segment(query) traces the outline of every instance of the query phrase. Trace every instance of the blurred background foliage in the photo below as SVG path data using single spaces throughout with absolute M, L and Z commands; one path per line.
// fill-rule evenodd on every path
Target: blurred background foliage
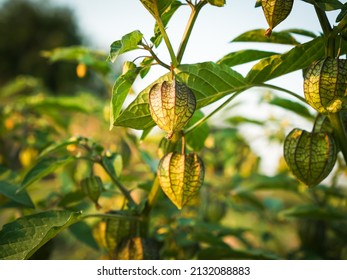
M 86 43 L 77 27 L 72 11 L 51 6 L 48 1 L 34 2 L 23 0 L 9 0 L 2 5 L 0 12 L 0 226 L 23 215 L 51 209 L 82 210 L 86 213 L 106 212 L 119 210 L 124 206 L 123 196 L 114 186 L 104 170 L 81 160 L 65 161 L 67 155 L 79 155 L 81 151 L 75 140 L 84 141 L 89 146 L 111 155 L 120 180 L 130 191 L 135 201 L 140 202 L 145 199 L 151 185 L 160 156 L 159 144 L 163 136 L 159 133 L 152 133 L 143 140 L 132 130 L 117 127 L 110 132 L 108 128 L 110 94 L 116 71 L 107 63 L 105 54 L 81 46 Z M 277 169 L 272 175 L 264 174 L 261 164 L 264 160 L 254 149 L 243 132 L 245 127 L 252 130 L 259 129 L 270 145 L 281 144 L 289 128 L 286 122 L 277 118 L 250 119 L 243 114 L 223 117 L 216 125 L 212 124 L 201 126 L 198 137 L 202 137 L 202 146 L 188 139 L 188 145 L 198 146 L 206 167 L 205 182 L 199 197 L 179 212 L 162 193 L 151 216 L 150 235 L 156 242 L 162 259 L 347 259 L 347 203 L 345 177 L 346 170 L 340 160 L 330 180 L 313 189 L 308 189 L 291 176 L 282 158 L 276 163 Z M 43 259 L 104 259 L 110 257 L 110 236 L 106 229 L 107 220 L 95 218 L 75 224 L 42 247 L 32 258 Z M 23 192 L 29 196 L 31 203 L 13 197 L 14 186 L 18 186 L 32 166 L 36 165 L 45 148 L 56 143 L 52 156 L 59 164 Z M 103 190 L 99 203 L 103 207 L 99 210 L 81 193 L 80 182 L 91 170 L 103 180 Z M 291 106 L 292 102 L 268 92 L 261 101 L 286 111 L 289 116 L 300 117 L 303 121 L 312 120 L 312 116 L 300 107 Z

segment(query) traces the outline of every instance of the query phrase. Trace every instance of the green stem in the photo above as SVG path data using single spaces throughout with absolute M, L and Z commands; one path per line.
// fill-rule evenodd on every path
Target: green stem
M 139 221 L 143 218 L 140 217 L 128 215 L 117 214 L 113 214 L 109 213 L 111 214 L 89 214 L 85 215 L 82 217 L 83 219 L 90 218 L 100 218 L 115 219 L 119 219 L 132 220 Z
M 137 205 L 131 196 L 130 193 L 119 181 L 109 170 L 104 164 L 101 160 L 99 161 L 97 161 L 103 168 L 107 173 L 111 179 L 113 183 L 117 186 L 122 193 L 129 202 L 130 205 L 133 206 L 137 206 Z
M 148 51 L 156 62 L 163 67 L 169 70 L 171 70 L 170 66 L 165 63 L 159 59 L 159 57 L 153 52 L 152 48 L 147 45 L 143 44 L 140 45 L 143 46 L 144 49 Z
M 195 6 L 191 4 L 190 5 L 192 9 L 185 31 L 182 38 L 181 43 L 178 50 L 177 57 L 178 63 L 180 64 L 182 60 L 186 47 L 188 42 L 195 23 L 199 13 L 201 10 L 201 8 L 208 2 L 202 1 L 195 5 Z
M 202 125 L 205 122 L 211 117 L 226 106 L 228 104 L 236 97 L 241 94 L 244 90 L 236 92 L 231 96 L 223 103 L 209 114 L 204 117 L 197 122 L 186 130 L 184 132 L 185 135 L 189 134 L 191 132 L 195 129 Z
M 170 54 L 172 66 L 175 67 L 177 67 L 179 63 L 178 62 L 177 58 L 174 51 L 170 40 L 167 34 L 166 30 L 159 14 L 157 17 L 156 15 L 156 21 L 160 31 L 162 35 L 168 50 Z
M 304 100 L 306 99 L 297 94 L 291 91 L 284 88 L 269 84 L 259 84 L 255 86 L 260 87 L 264 87 L 269 88 L 275 90 L 281 91 L 287 93 L 292 96 L 296 98 L 302 102 L 306 104 L 307 104 L 306 100 Z
M 326 40 L 326 57 L 335 57 L 335 37 L 331 36 L 332 28 L 330 24 L 329 20 L 325 12 L 315 5 L 315 10 L 320 23 L 321 27 L 323 31 L 324 36 Z
M 346 163 L 347 163 L 347 133 L 342 117 L 342 113 L 333 113 L 335 114 L 331 114 L 328 116 L 331 124 L 333 128 L 335 137 L 338 142 L 340 148 Z

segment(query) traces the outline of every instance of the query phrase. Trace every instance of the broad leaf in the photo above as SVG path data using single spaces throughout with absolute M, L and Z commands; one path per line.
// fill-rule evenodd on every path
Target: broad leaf
M 21 184 L 21 188 L 18 190 L 20 191 L 24 189 L 33 183 L 48 175 L 54 171 L 58 168 L 63 166 L 69 163 L 73 160 L 74 160 L 74 157 L 68 156 L 66 157 L 60 158 L 48 157 L 50 158 L 45 158 L 41 160 L 27 172 Z
M 140 70 L 133 62 L 127 62 L 128 66 L 128 70 L 120 76 L 119 76 L 115 82 L 112 90 L 112 94 L 110 108 L 110 128 L 112 130 L 113 124 L 118 117 L 123 105 L 126 98 L 138 74 Z
M 283 32 L 289 32 L 287 33 L 295 34 L 308 37 L 312 38 L 316 38 L 317 36 L 316 34 L 310 31 L 302 29 L 287 29 L 282 31 Z
M 185 136 L 186 140 L 187 143 L 190 148 L 195 151 L 200 151 L 204 146 L 205 141 L 208 136 L 210 131 L 209 127 L 205 121 L 204 123 Z M 188 122 L 187 127 L 190 127 L 202 119 L 204 116 L 203 112 L 201 110 L 197 110 L 194 114 L 190 121 Z
M 0 259 L 4 259 L 21 260 L 30 258 L 38 249 L 67 227 L 80 220 L 81 214 L 80 212 L 63 211 L 48 211 L 40 213 L 22 217 L 8 224 L 4 225 L 0 233 Z
M 0 194 L 26 207 L 32 208 L 36 208 L 35 207 L 30 197 L 27 192 L 23 191 L 19 193 L 18 194 L 19 187 L 8 182 L 4 181 L 0 181 Z
M 213 61 L 189 65 L 182 65 L 175 69 L 176 73 L 176 78 L 187 85 L 194 93 L 197 101 L 197 108 L 201 108 L 210 104 L 231 93 L 238 91 L 247 89 L 249 86 L 238 72 L 232 70 L 226 65 L 213 63 Z M 150 90 L 154 84 L 169 79 L 170 74 L 168 73 L 154 82 L 141 92 L 137 97 L 120 115 L 114 124 L 116 126 L 124 126 L 143 130 L 154 126 L 154 123 L 151 117 L 149 109 L 148 96 Z
M 111 62 L 115 62 L 115 61 L 118 57 L 120 55 L 129 51 L 133 50 L 138 49 L 138 45 L 141 41 L 143 37 L 143 35 L 140 31 L 136 30 L 123 36 L 121 40 L 116 41 L 111 44 L 111 48 L 110 53 L 108 58 Z
M 79 143 L 82 138 L 80 137 L 72 137 L 69 139 L 65 140 L 56 142 L 47 147 L 39 154 L 39 158 L 42 158 L 47 155 L 63 148 L 65 148 L 70 145 L 74 145 Z
M 320 59 L 320 58 L 324 57 L 324 41 L 322 37 L 317 38 L 304 44 L 296 46 L 289 51 L 283 54 L 279 55 L 275 55 L 264 59 L 259 62 L 251 69 L 246 78 L 249 83 L 256 84 L 261 83 L 294 71 L 306 68 L 313 62 Z
M 343 5 L 340 1 L 336 0 L 301 0 L 303 1 L 311 4 L 316 5 L 320 8 L 325 11 L 330 11 L 340 9 L 344 6 Z
M 271 37 L 268 37 L 264 35 L 266 31 L 265 29 L 258 29 L 254 30 L 248 31 L 240 35 L 231 41 L 232 42 L 252 42 L 269 43 L 284 44 L 295 45 L 299 45 L 299 42 L 288 32 L 272 32 Z
M 226 55 L 217 62 L 217 63 L 221 64 L 222 63 L 227 65 L 230 67 L 250 62 L 257 60 L 274 55 L 279 53 L 265 51 L 257 50 L 240 50 L 242 51 L 233 52 Z

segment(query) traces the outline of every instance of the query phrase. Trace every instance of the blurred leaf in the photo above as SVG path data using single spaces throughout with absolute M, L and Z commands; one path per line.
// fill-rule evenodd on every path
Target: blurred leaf
M 275 105 L 279 107 L 283 108 L 289 111 L 291 111 L 297 114 L 298 115 L 308 119 L 313 119 L 313 117 L 307 107 L 297 102 L 293 101 L 283 98 L 277 97 L 273 97 L 269 102 L 269 104 Z
M 198 254 L 198 259 L 205 260 L 221 260 L 234 259 L 255 260 L 276 260 L 280 258 L 275 255 L 261 250 L 245 250 L 243 251 L 239 250 L 235 250 L 226 246 L 222 246 L 224 247 L 211 247 L 204 249 L 201 250 Z
M 19 187 L 8 182 L 4 181 L 0 181 L 0 194 L 1 194 L 10 199 L 26 207 L 32 208 L 36 208 L 35 207 L 30 197 L 26 191 L 24 191 L 17 193 L 19 189 Z
M 69 231 L 72 233 L 75 238 L 88 246 L 96 250 L 100 249 L 99 248 L 99 247 L 93 236 L 91 227 L 85 222 L 84 221 L 80 221 L 78 222 L 73 224 L 69 227 Z
M 310 31 L 302 29 L 298 29 L 294 28 L 292 29 L 288 29 L 281 31 L 284 32 L 288 32 L 288 33 L 300 35 L 313 38 L 313 39 L 317 37 L 318 36 L 314 33 Z
M 316 5 L 320 8 L 325 11 L 330 11 L 338 9 L 340 9 L 344 6 L 343 5 L 340 1 L 336 0 L 301 0 L 303 1 L 311 4 Z
M 259 62 L 251 69 L 247 75 L 246 80 L 250 83 L 256 84 L 257 83 L 261 83 L 275 78 L 294 71 L 303 69 L 309 66 L 311 63 L 324 57 L 325 48 L 324 45 L 324 41 L 322 37 L 319 37 L 308 42 L 297 46 L 293 48 L 289 51 L 283 54 L 279 55 L 274 55 L 270 57 L 264 59 Z
M 235 52 L 230 53 L 226 55 L 217 62 L 219 64 L 223 63 L 224 64 L 228 65 L 230 67 L 250 62 L 274 55 L 279 53 L 258 50 L 254 50 L 248 49 L 250 50 L 242 50 Z
M 108 60 L 112 62 L 115 62 L 119 55 L 120 55 L 133 50 L 138 49 L 138 45 L 141 41 L 143 37 L 143 35 L 140 31 L 136 30 L 123 36 L 121 40 L 116 41 L 111 44 L 111 48 Z
M 259 120 L 251 119 L 241 116 L 232 116 L 234 117 L 230 117 L 225 120 L 228 123 L 232 125 L 237 126 L 242 124 L 247 123 L 258 125 L 264 125 L 264 122 Z
M 48 51 L 44 51 L 41 53 L 44 57 L 49 58 L 49 61 L 53 63 L 59 61 L 70 61 L 83 64 L 105 75 L 111 71 L 111 67 L 106 60 L 107 55 L 101 52 L 95 51 L 82 46 L 72 46 L 68 47 L 64 47 L 56 48 L 52 50 Z
M 301 218 L 320 219 L 329 221 L 334 220 L 343 220 L 347 218 L 347 213 L 342 211 L 340 210 L 342 209 L 330 208 L 326 207 L 324 208 L 316 205 L 310 204 L 308 205 L 300 205 L 284 210 L 279 213 L 279 217 L 284 218 L 288 217 Z
M 18 94 L 22 94 L 27 92 L 31 92 L 40 89 L 40 87 L 42 87 L 41 81 L 38 79 L 31 76 L 17 76 L 15 79 L 9 82 L 4 86 L 0 88 L 0 96 L 3 98 Z
M 60 167 L 61 167 L 69 163 L 75 159 L 75 158 L 71 156 L 67 156 L 67 157 L 60 158 L 48 157 L 50 158 L 45 158 L 36 163 L 26 174 L 21 184 L 21 188 L 17 191 L 21 191 L 26 188 L 30 185 L 44 177 L 48 175 Z
M 112 94 L 110 108 L 110 129 L 112 129 L 113 125 L 117 119 L 121 110 L 125 100 L 138 74 L 140 70 L 133 62 L 127 62 L 129 65 L 127 71 L 117 78 L 115 82 L 112 90 Z
M 207 124 L 207 122 L 204 122 L 204 123 L 185 136 L 186 138 L 187 143 L 190 148 L 195 151 L 200 151 L 204 146 L 205 141 L 207 138 L 209 134 L 210 130 Z M 196 110 L 194 114 L 188 123 L 187 126 L 189 128 L 203 118 L 204 116 L 203 112 L 200 110 Z
M 66 193 L 61 199 L 58 205 L 58 206 L 66 208 L 69 207 L 73 206 L 72 205 L 80 203 L 85 196 L 87 196 L 81 191 L 83 190 L 77 190 L 77 191 Z
M 264 35 L 266 31 L 265 29 L 257 29 L 255 30 L 247 31 L 234 39 L 230 42 L 250 42 L 267 43 L 286 44 L 293 45 L 297 45 L 301 44 L 289 33 L 291 32 L 272 32 L 271 37 L 268 37 Z
M 50 240 L 67 227 L 80 220 L 81 216 L 81 213 L 68 211 L 49 211 L 22 217 L 10 223 L 4 225 L 0 233 L 0 259 L 5 259 L 20 260 L 27 259 L 41 247 Z
M 39 155 L 39 159 L 43 158 L 44 157 L 49 154 L 61 149 L 61 148 L 65 148 L 70 145 L 78 144 L 80 142 L 81 138 L 79 137 L 71 137 L 71 138 L 64 140 L 56 142 L 55 142 L 44 149 Z
M 158 160 L 154 160 L 149 153 L 143 150 L 140 150 L 140 154 L 143 161 L 149 166 L 151 171 L 155 174 L 157 171 L 158 164 Z

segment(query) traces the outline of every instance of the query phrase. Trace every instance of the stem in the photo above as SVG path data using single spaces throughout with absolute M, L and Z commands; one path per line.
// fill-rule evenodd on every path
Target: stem
M 159 14 L 157 17 L 156 15 L 156 21 L 160 31 L 162 35 L 166 45 L 170 54 L 172 65 L 173 67 L 177 67 L 179 63 L 175 54 L 173 48 L 166 31 L 163 23 Z
M 195 129 L 202 125 L 205 122 L 216 113 L 222 109 L 228 104 L 236 97 L 241 94 L 244 90 L 236 92 L 231 96 L 223 103 L 209 114 L 204 117 L 190 127 L 186 130 L 184 132 L 185 135 L 189 134 L 191 132 Z
M 255 85 L 259 87 L 264 87 L 269 88 L 275 90 L 281 91 L 287 93 L 292 96 L 298 99 L 302 102 L 306 104 L 307 104 L 306 100 L 304 100 L 306 99 L 297 94 L 291 91 L 281 87 L 269 84 L 257 84 L 259 85 Z
M 143 44 L 141 44 L 145 50 L 147 50 L 158 64 L 169 70 L 171 69 L 170 66 L 165 63 L 159 59 L 159 57 L 153 52 L 152 48 L 147 45 Z
M 137 205 L 131 196 L 129 191 L 120 183 L 116 177 L 114 177 L 114 176 L 104 164 L 101 160 L 99 161 L 97 161 L 104 169 L 107 173 L 111 179 L 114 184 L 119 188 L 122 193 L 126 198 L 129 202 L 129 204 L 133 206 L 137 206 Z
M 315 10 L 325 37 L 326 41 L 326 57 L 335 57 L 335 37 L 333 36 L 331 36 L 332 28 L 330 24 L 329 20 L 325 12 L 315 5 Z
M 117 214 L 88 214 L 82 217 L 83 219 L 88 218 L 99 218 L 116 219 L 120 219 L 133 220 L 137 221 L 141 220 L 141 217 L 127 215 Z
M 346 142 L 347 136 L 346 138 L 347 132 L 345 126 L 342 119 L 342 113 L 335 113 L 328 115 L 329 119 L 334 131 L 334 134 L 338 143 L 346 163 L 347 163 L 347 140 Z
M 188 4 L 190 5 L 192 9 L 186 28 L 182 38 L 181 43 L 178 50 L 177 57 L 178 63 L 180 64 L 182 60 L 186 47 L 192 31 L 197 18 L 201 8 L 208 2 L 202 1 L 197 4 L 198 5 Z

